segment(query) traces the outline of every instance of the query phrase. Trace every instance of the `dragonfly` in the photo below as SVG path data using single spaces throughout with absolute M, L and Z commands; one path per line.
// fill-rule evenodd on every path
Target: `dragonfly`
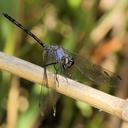
M 48 86 L 47 73 L 47 67 L 52 66 L 53 66 L 56 72 L 56 74 L 61 74 L 67 77 L 74 78 L 72 79 L 77 79 L 77 78 L 79 75 L 74 72 L 76 72 L 82 74 L 83 78 L 88 82 L 98 85 L 105 85 L 114 86 L 118 83 L 115 82 L 118 82 L 122 80 L 122 78 L 117 74 L 105 69 L 99 65 L 92 63 L 89 59 L 77 56 L 77 54 L 72 53 L 65 49 L 57 45 L 48 45 L 42 41 L 30 31 L 27 29 L 21 24 L 13 18 L 7 14 L 6 13 L 2 13 L 5 18 L 6 18 L 14 24 L 21 29 L 30 36 L 39 44 L 43 47 L 44 51 L 43 52 L 43 59 L 44 65 L 43 63 L 44 71 L 44 81 L 45 81 L 44 85 Z M 57 81 L 57 76 L 56 79 Z

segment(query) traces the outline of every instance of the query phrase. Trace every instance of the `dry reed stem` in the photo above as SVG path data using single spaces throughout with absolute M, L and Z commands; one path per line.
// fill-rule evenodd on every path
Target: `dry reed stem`
M 72 80 L 70 79 L 69 78 L 67 83 L 67 80 L 65 78 L 59 75 L 58 76 L 59 86 L 56 86 L 56 91 L 60 93 L 73 98 L 74 99 L 82 101 L 91 105 L 105 112 L 109 113 L 122 119 L 126 121 L 128 121 L 128 101 L 117 97 L 112 96 L 101 91 L 95 89 L 88 86 Z M 7 55 L 7 54 L 0 52 L 0 69 L 5 70 L 18 76 L 33 82 L 41 84 L 42 82 L 43 72 L 43 68 L 41 67 L 15 57 Z M 54 88 L 54 74 L 48 72 L 49 87 L 52 88 Z

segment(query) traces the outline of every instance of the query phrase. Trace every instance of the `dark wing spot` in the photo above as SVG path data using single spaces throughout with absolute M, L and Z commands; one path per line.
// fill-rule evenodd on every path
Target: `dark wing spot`
M 105 76 L 106 74 L 109 78 L 111 76 L 105 71 L 104 70 Z
M 120 79 L 118 80 L 122 80 L 122 79 L 118 74 L 117 77 Z

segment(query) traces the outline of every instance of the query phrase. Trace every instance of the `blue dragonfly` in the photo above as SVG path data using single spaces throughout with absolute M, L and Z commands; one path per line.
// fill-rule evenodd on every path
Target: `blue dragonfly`
M 108 85 L 112 87 L 114 87 L 117 83 L 117 82 L 121 81 L 121 77 L 120 76 L 105 69 L 99 65 L 97 65 L 89 61 L 88 59 L 77 56 L 77 54 L 74 54 L 63 48 L 57 45 L 47 45 L 43 42 L 41 40 L 17 21 L 7 14 L 6 13 L 2 13 L 5 18 L 6 18 L 20 28 L 34 39 L 39 44 L 43 47 L 44 50 L 43 55 L 43 61 L 44 73 L 43 78 L 45 82 L 43 84 L 47 87 L 48 87 L 47 68 L 52 65 L 55 70 L 55 73 L 57 77 L 57 75 L 57 74 L 61 74 L 65 76 L 65 77 L 69 77 L 73 79 L 78 79 L 78 73 L 80 73 L 85 81 L 91 83 L 91 84 L 102 85 Z M 58 81 L 56 76 L 55 80 L 58 82 Z M 55 109 L 53 110 L 55 111 Z M 55 112 L 53 113 L 55 114 Z

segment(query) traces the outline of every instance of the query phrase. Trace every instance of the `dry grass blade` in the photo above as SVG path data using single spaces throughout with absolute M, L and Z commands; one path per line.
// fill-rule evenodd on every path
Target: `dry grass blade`
M 67 83 L 67 80 L 65 78 L 59 75 L 58 76 L 59 86 L 56 87 L 56 91 L 60 93 L 78 100 L 88 103 L 93 106 L 105 112 L 109 113 L 122 119 L 126 121 L 128 121 L 128 101 L 123 99 L 118 98 L 105 93 L 90 87 L 77 82 L 70 79 L 69 78 Z M 20 59 L 12 56 L 10 56 L 4 53 L 0 52 L 0 69 L 5 70 L 14 74 L 18 76 L 33 82 L 42 84 L 43 72 L 43 68 L 26 61 Z M 52 88 L 54 88 L 53 84 L 54 82 L 54 74 L 48 72 L 49 87 Z

